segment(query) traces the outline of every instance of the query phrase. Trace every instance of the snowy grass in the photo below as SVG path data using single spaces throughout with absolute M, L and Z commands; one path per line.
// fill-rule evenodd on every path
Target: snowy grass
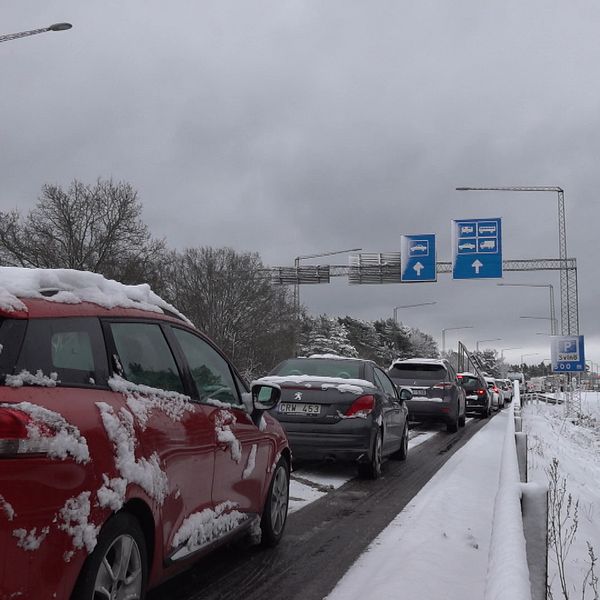
M 600 395 L 595 392 L 584 392 L 582 396 L 582 413 L 576 418 L 565 419 L 563 406 L 548 405 L 543 403 L 526 405 L 523 410 L 524 430 L 528 433 L 529 479 L 547 485 L 554 486 L 554 503 L 551 495 L 551 513 L 554 504 L 555 516 L 555 528 L 560 525 L 564 539 L 562 556 L 554 544 L 549 551 L 549 598 L 598 599 L 598 581 L 594 590 L 590 567 L 593 560 L 590 554 L 589 545 L 597 554 L 600 549 Z M 563 585 L 561 585 L 561 562 L 564 563 Z M 573 532 L 571 545 L 567 547 L 569 534 Z M 552 527 L 552 514 L 549 522 Z

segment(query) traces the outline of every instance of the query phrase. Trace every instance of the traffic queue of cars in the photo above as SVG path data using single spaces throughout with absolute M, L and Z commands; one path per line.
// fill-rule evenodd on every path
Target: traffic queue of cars
M 379 478 L 384 458 L 407 459 L 410 420 L 442 421 L 451 433 L 465 425 L 467 411 L 487 417 L 509 390 L 494 381 L 493 388 L 471 373 L 457 374 L 447 360 L 417 359 L 395 361 L 386 371 L 372 361 L 328 355 L 288 359 L 250 387 L 220 350 L 182 315 L 144 286 L 127 286 L 87 272 L 0 267 L 0 597 L 76 600 L 144 598 L 146 591 L 191 565 L 196 559 L 238 536 L 248 536 L 268 547 L 279 543 L 287 521 L 291 458 L 353 462 L 364 477 Z

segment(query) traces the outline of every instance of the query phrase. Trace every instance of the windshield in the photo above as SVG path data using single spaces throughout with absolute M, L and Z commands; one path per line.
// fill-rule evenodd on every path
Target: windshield
M 350 379 L 359 379 L 363 378 L 362 371 L 362 363 L 350 360 L 330 359 L 308 359 L 299 358 L 288 360 L 282 363 L 271 372 L 270 375 L 284 376 L 289 375 L 294 376 L 309 375 Z

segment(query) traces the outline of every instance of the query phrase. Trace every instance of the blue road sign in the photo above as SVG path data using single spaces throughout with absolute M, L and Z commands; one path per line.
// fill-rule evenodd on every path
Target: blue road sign
M 452 225 L 453 261 L 453 279 L 494 278 L 502 278 L 502 251 L 501 218 L 484 219 L 454 220 Z
M 436 246 L 434 234 L 423 234 L 419 235 L 401 235 L 401 282 L 433 282 L 437 280 L 436 267 Z
M 551 354 L 552 368 L 553 372 L 565 373 L 572 372 L 581 372 L 585 371 L 584 336 L 552 336 L 551 341 Z

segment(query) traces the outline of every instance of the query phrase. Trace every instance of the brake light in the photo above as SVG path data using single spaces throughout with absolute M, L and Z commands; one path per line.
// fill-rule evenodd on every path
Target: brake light
M 494 386 L 493 391 L 497 393 L 499 393 L 499 391 L 500 391 L 498 387 Z
M 364 395 L 357 398 L 345 413 L 345 416 L 366 416 L 372 412 L 375 407 L 375 400 L 374 396 L 370 395 Z
M 21 411 L 3 407 L 0 411 L 0 457 L 19 454 L 38 454 L 46 451 L 41 448 L 41 443 L 42 438 L 51 435 L 51 432 L 45 424 L 37 424 L 33 425 L 33 420 L 29 415 Z M 31 439 L 30 433 L 32 424 L 37 435 L 37 440 Z
M 434 389 L 440 389 L 444 390 L 451 389 L 453 384 L 449 382 L 441 382 L 431 386 Z
M 484 389 L 478 389 L 477 392 L 478 395 L 484 395 L 486 392 L 486 390 Z

